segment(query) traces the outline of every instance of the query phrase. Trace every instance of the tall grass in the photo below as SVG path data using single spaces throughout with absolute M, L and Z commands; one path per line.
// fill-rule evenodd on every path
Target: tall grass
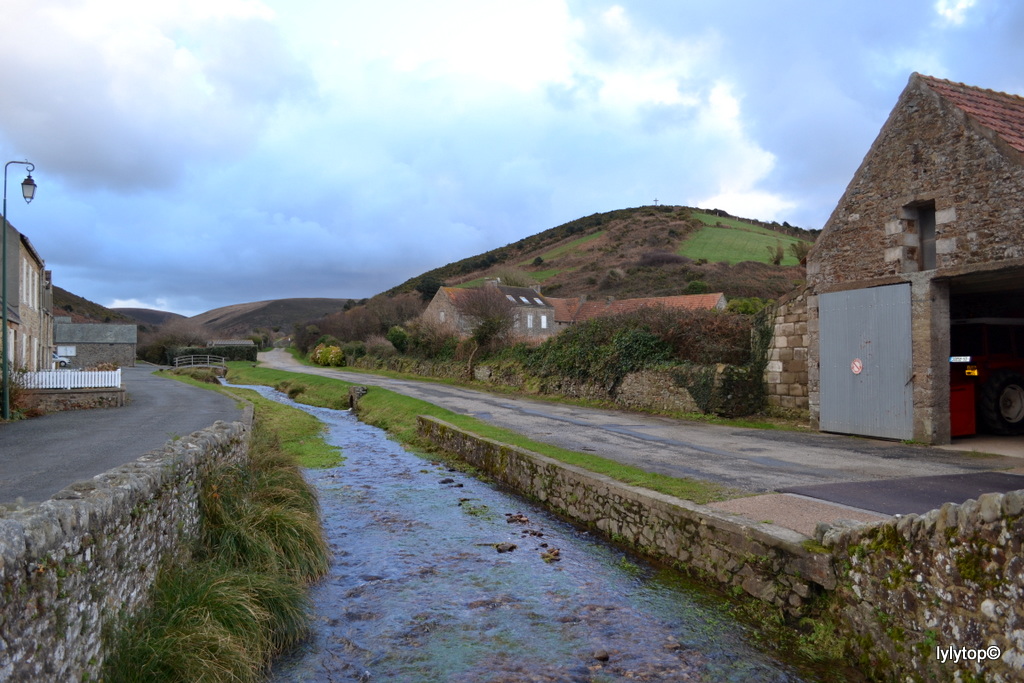
M 282 452 L 276 438 L 257 423 L 252 439 L 249 462 L 242 465 L 220 465 L 205 479 L 200 492 L 201 536 L 192 552 L 192 563 L 164 566 L 152 590 L 148 609 L 123 625 L 104 664 L 104 681 L 131 683 L 145 681 L 258 681 L 272 657 L 302 640 L 309 628 L 309 605 L 305 585 L 326 573 L 330 556 L 320 525 L 318 500 L 292 459 Z

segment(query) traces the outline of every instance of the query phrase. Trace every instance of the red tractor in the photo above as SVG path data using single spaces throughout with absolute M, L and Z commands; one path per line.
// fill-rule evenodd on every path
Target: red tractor
M 962 436 L 976 433 L 978 423 L 994 434 L 1024 434 L 1024 319 L 1006 318 L 979 318 L 952 321 L 951 330 L 950 382 L 950 407 L 952 436 Z

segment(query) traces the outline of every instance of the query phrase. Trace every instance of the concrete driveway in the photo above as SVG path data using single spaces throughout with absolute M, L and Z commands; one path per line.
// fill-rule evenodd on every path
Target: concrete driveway
M 171 440 L 211 426 L 217 420 L 230 422 L 242 419 L 242 410 L 227 396 L 154 375 L 156 367 L 150 365 L 122 369 L 122 381 L 128 393 L 128 403 L 125 407 L 53 413 L 42 417 L 0 424 L 0 503 L 38 502 L 46 499 L 72 483 L 89 479 L 112 468 L 131 461 L 152 450 L 160 449 Z
M 987 491 L 1024 489 L 1024 477 L 1008 472 L 1024 466 L 1024 458 L 973 453 L 837 435 L 736 428 L 619 411 L 593 409 L 502 395 L 428 382 L 399 380 L 333 369 L 303 366 L 279 349 L 259 357 L 269 367 L 339 378 L 350 382 L 384 387 L 512 430 L 536 440 L 577 451 L 588 452 L 662 474 L 716 482 L 751 493 L 794 491 L 804 498 L 813 498 L 842 505 L 846 511 L 866 510 L 878 515 L 904 514 L 938 507 L 945 502 L 962 502 Z M 755 509 L 751 514 L 764 520 L 785 518 L 785 510 L 768 513 Z M 795 507 L 792 497 L 773 496 L 773 507 Z M 997 475 L 967 476 L 996 471 Z M 903 495 L 913 489 L 914 496 Z

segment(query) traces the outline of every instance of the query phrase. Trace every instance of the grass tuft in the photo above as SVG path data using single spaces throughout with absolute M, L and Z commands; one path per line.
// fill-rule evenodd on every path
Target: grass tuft
M 201 538 L 191 554 L 195 561 L 187 565 L 168 565 L 162 569 L 152 590 L 150 607 L 123 625 L 104 665 L 104 680 L 119 683 L 160 680 L 173 681 L 259 681 L 272 657 L 299 642 L 308 633 L 310 604 L 304 586 L 327 572 L 330 556 L 319 519 L 319 505 L 314 491 L 305 481 L 293 458 L 282 451 L 279 442 L 256 422 L 248 462 L 243 465 L 220 465 L 206 477 L 200 490 Z

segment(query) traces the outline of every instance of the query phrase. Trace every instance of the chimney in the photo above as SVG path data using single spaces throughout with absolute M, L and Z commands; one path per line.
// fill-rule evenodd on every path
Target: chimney
M 539 284 L 534 284 L 530 286 L 536 294 L 541 294 L 541 285 Z
M 492 287 L 496 288 L 500 283 L 500 278 L 492 278 L 494 279 L 489 279 L 485 281 L 485 287 Z

